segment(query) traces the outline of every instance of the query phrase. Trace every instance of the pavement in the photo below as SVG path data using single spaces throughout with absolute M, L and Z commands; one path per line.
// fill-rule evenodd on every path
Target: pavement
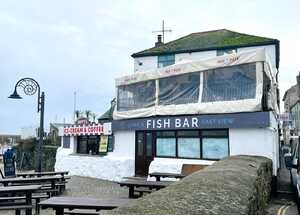
M 75 176 L 71 176 L 71 178 L 67 184 L 66 190 L 61 196 L 85 197 L 98 198 L 104 198 L 102 199 L 111 198 L 128 198 L 128 189 L 125 187 L 120 187 L 117 183 L 99 179 L 85 177 Z M 45 210 L 41 210 L 40 213 L 42 215 L 53 215 L 56 213 L 51 209 L 47 209 Z M 13 215 L 16 213 L 13 211 L 0 211 L 0 215 Z M 104 210 L 101 214 L 105 214 Z M 35 214 L 34 209 L 32 214 Z
M 292 185 L 291 180 L 291 174 L 289 170 L 285 168 L 285 165 L 284 160 L 282 155 L 281 157 L 280 168 L 278 173 L 277 180 L 277 195 L 273 196 L 272 197 L 268 206 L 267 210 L 267 214 L 270 215 L 299 215 L 298 211 L 297 206 L 295 202 L 295 194 L 294 194 Z

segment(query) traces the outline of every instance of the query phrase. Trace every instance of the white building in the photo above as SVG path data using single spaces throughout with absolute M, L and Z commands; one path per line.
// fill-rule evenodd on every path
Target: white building
M 112 180 L 120 180 L 123 176 L 146 175 L 153 171 L 159 171 L 180 172 L 183 163 L 193 163 L 209 165 L 218 160 L 228 156 L 242 154 L 267 156 L 273 160 L 274 177 L 277 173 L 278 161 L 278 126 L 276 118 L 278 111 L 278 85 L 277 81 L 279 62 L 279 40 L 243 34 L 224 29 L 215 31 L 194 33 L 164 44 L 159 39 L 155 47 L 133 54 L 134 62 L 134 74 L 116 79 L 117 98 L 113 106 L 104 119 L 112 122 L 112 134 L 105 138 L 104 132 L 92 136 L 85 133 L 77 134 L 71 138 L 68 147 L 62 147 L 58 150 L 56 170 L 69 170 L 71 174 L 82 175 Z M 102 139 L 106 141 L 106 154 L 100 153 Z

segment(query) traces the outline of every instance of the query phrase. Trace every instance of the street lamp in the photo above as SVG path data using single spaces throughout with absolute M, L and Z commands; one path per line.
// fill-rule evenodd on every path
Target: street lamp
M 38 151 L 38 156 L 37 160 L 38 162 L 36 166 L 36 171 L 41 173 L 42 169 L 42 150 L 44 131 L 44 101 L 45 97 L 44 92 L 40 92 L 40 87 L 38 83 L 34 79 L 30 78 L 22 78 L 16 83 L 14 91 L 8 98 L 15 99 L 22 99 L 22 98 L 17 92 L 17 88 L 23 88 L 24 93 L 29 96 L 34 95 L 37 91 L 38 95 L 38 99 L 37 112 L 40 112 L 40 125 L 39 132 Z

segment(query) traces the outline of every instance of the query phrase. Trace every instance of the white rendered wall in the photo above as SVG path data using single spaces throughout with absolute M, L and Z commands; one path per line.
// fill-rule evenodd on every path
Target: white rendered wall
M 140 57 L 134 58 L 134 72 L 138 72 L 150 70 L 152 69 L 156 69 L 158 65 L 158 57 L 156 56 L 148 56 L 146 57 Z M 140 63 L 141 65 L 138 64 Z
M 272 128 L 250 128 L 245 129 L 241 128 L 242 129 L 229 129 L 229 135 L 230 155 L 253 155 L 264 156 L 272 159 L 273 163 L 273 174 L 277 176 L 277 170 L 279 166 L 278 157 L 278 133 L 276 129 Z
M 156 69 L 158 65 L 158 57 L 156 56 L 148 56 L 146 57 L 140 57 L 134 58 L 134 72 L 140 72 L 147 71 L 152 69 Z M 216 57 L 216 49 L 211 51 L 195 52 L 175 54 L 175 63 L 186 60 L 202 60 L 208 58 Z M 260 46 L 248 47 L 238 48 L 237 51 L 238 52 L 248 51 L 263 48 L 265 48 L 267 54 L 270 58 L 274 68 L 275 66 L 276 68 L 276 49 L 275 45 L 268 45 L 264 46 Z M 139 62 L 143 64 L 139 66 Z
M 115 132 L 114 133 L 114 142 L 115 144 L 114 149 L 114 153 L 113 151 L 114 156 L 120 156 L 125 157 L 123 156 L 129 157 L 133 159 L 135 159 L 135 131 L 117 131 Z
M 70 175 L 74 175 L 90 177 L 98 178 L 113 181 L 120 181 L 123 177 L 132 176 L 134 175 L 135 155 L 135 131 L 121 131 L 119 132 L 115 132 L 114 135 L 115 140 L 114 151 L 108 153 L 104 156 L 96 155 L 88 155 L 76 154 L 77 144 L 77 138 L 71 137 L 70 148 L 66 149 L 61 147 L 58 148 L 56 156 L 55 171 L 69 171 Z

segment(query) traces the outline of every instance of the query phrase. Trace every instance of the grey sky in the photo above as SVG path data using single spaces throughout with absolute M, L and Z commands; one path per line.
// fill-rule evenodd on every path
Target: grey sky
M 114 78 L 124 74 L 133 73 L 133 59 L 129 56 L 133 53 L 153 46 L 157 36 L 151 32 L 160 28 L 163 18 L 167 27 L 172 28 L 173 32 L 166 35 L 167 41 L 195 32 L 225 28 L 240 32 L 279 39 L 281 43 L 280 82 L 281 96 L 285 90 L 296 82 L 295 77 L 300 69 L 299 51 L 300 47 L 300 32 L 299 28 L 300 16 L 300 1 L 244 1 L 238 0 L 215 1 L 211 0 L 193 1 L 132 1 L 60 0 L 30 0 L 24 1 L 10 0 L 0 2 L 0 26 L 1 30 L 0 55 L 0 133 L 20 133 L 20 127 L 38 124 L 38 115 L 36 111 L 36 96 L 26 96 L 21 93 L 24 99 L 16 101 L 6 98 L 13 90 L 15 83 L 21 78 L 29 76 L 37 80 L 46 94 L 46 103 L 45 112 L 46 126 L 53 121 L 72 120 L 73 102 L 73 92 L 77 91 L 77 108 L 83 110 L 88 109 L 100 114 L 108 108 L 110 99 L 115 95 Z

